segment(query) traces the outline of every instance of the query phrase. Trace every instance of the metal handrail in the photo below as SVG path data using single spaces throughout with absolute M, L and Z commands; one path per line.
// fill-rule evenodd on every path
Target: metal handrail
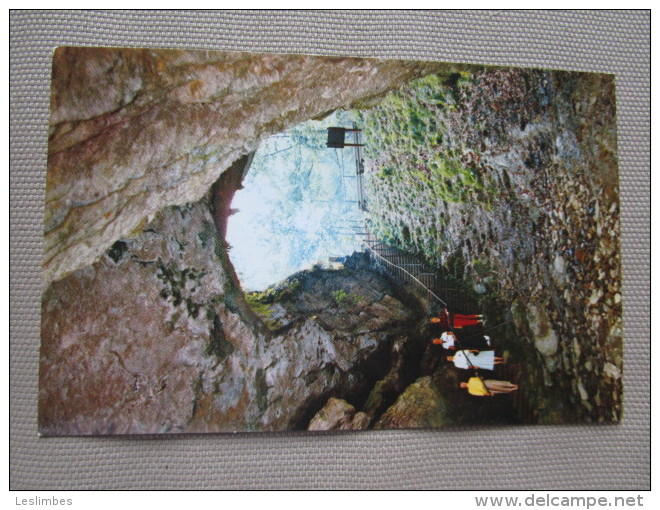
M 398 265 L 393 263 L 378 253 L 372 250 L 367 244 L 363 242 L 366 248 L 378 259 L 383 262 L 387 265 L 394 268 L 400 272 L 401 272 L 410 278 L 420 286 L 431 296 L 440 302 L 445 308 L 447 305 L 444 300 L 443 300 L 435 293 L 411 273 Z

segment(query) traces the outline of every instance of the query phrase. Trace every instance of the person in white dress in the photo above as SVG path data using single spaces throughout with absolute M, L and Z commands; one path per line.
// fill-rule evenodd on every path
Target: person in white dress
M 453 362 L 457 368 L 466 369 L 478 368 L 486 370 L 494 370 L 494 365 L 503 363 L 503 358 L 495 356 L 495 350 L 474 352 L 476 351 L 465 351 L 461 350 L 452 356 L 447 356 L 447 360 Z

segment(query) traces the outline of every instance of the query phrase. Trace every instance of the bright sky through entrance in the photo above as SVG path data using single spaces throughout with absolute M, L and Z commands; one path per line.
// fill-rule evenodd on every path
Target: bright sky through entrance
M 329 257 L 349 255 L 361 249 L 356 239 L 346 233 L 346 219 L 355 218 L 359 215 L 356 199 L 355 177 L 341 177 L 355 175 L 354 148 L 332 149 L 325 146 L 328 125 L 350 127 L 352 120 L 346 112 L 339 112 L 321 121 L 310 121 L 265 140 L 258 149 L 250 169 L 243 183 L 244 188 L 236 193 L 231 208 L 238 211 L 229 218 L 227 236 L 230 257 L 245 291 L 263 290 L 270 285 L 277 283 L 294 273 L 318 263 L 325 264 Z

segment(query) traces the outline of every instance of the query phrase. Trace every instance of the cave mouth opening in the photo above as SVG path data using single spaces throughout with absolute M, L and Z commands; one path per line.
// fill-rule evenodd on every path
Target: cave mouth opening
M 332 260 L 361 250 L 359 241 L 346 227 L 349 222 L 363 221 L 356 197 L 357 191 L 352 176 L 356 175 L 355 161 L 351 154 L 326 147 L 327 127 L 351 125 L 356 116 L 353 111 L 337 110 L 323 119 L 307 121 L 266 139 L 260 144 L 242 181 L 232 200 L 227 223 L 226 242 L 228 253 L 244 292 L 262 291 L 285 280 L 288 276 L 317 265 L 326 266 L 332 264 Z

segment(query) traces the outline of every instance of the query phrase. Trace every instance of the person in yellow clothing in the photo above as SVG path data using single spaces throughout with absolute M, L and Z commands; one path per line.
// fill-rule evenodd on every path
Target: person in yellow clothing
M 463 382 L 460 384 L 461 388 L 466 388 L 470 394 L 477 396 L 493 396 L 494 394 L 509 393 L 517 390 L 518 386 L 508 381 L 492 380 L 488 380 L 482 381 L 482 379 L 478 377 L 471 377 L 467 383 Z

